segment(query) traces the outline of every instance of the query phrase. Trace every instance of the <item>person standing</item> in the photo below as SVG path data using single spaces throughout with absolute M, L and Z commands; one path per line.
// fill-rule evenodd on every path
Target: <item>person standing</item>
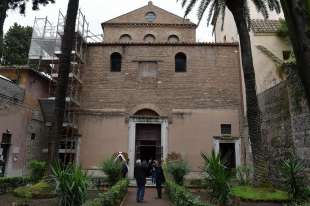
M 157 193 L 157 198 L 161 199 L 162 197 L 162 184 L 165 183 L 165 179 L 162 167 L 161 166 L 161 162 L 159 161 L 155 161 L 155 178 Z
M 137 186 L 137 190 L 136 201 L 139 202 L 143 202 L 144 198 L 145 187 L 146 181 L 146 175 L 145 168 L 143 167 L 140 159 L 139 159 L 136 161 L 136 165 L 134 169 L 134 176 L 136 180 Z

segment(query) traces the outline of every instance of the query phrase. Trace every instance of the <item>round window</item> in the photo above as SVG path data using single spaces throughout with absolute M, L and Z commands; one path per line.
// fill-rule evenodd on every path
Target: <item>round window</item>
M 149 22 L 153 22 L 156 18 L 156 14 L 153 12 L 147 12 L 145 16 L 145 19 Z

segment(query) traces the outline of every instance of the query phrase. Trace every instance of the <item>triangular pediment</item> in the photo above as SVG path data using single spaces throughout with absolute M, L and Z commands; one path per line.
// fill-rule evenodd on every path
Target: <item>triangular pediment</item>
M 167 11 L 161 8 L 156 6 L 151 2 L 149 2 L 148 5 L 142 7 L 130 12 L 120 16 L 107 21 L 102 24 L 125 24 L 123 23 L 130 24 L 145 23 L 164 24 L 177 24 L 196 25 L 188 20 Z M 155 14 L 155 18 L 154 16 L 153 14 Z

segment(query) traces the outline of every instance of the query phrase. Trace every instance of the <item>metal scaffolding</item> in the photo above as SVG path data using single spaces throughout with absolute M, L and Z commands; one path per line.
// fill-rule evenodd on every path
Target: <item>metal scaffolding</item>
M 82 65 L 86 63 L 85 54 L 87 47 L 87 42 L 102 41 L 102 39 L 92 34 L 89 30 L 89 24 L 86 20 L 85 15 L 79 10 L 77 15 L 74 41 L 74 45 L 71 54 L 71 65 L 69 73 L 69 79 L 66 100 L 65 116 L 64 117 L 62 138 L 58 145 L 58 155 L 60 160 L 64 163 L 75 161 L 78 161 L 78 157 L 79 139 L 80 137 L 78 125 L 78 113 L 80 106 L 80 94 L 82 86 L 81 73 Z M 51 138 L 51 130 L 54 118 L 55 98 L 56 87 L 58 78 L 59 58 L 61 55 L 61 46 L 65 23 L 65 15 L 59 10 L 57 25 L 53 25 L 47 18 L 35 18 L 31 43 L 29 53 L 28 63 L 30 67 L 39 71 L 43 72 L 51 77 L 51 80 L 49 86 L 49 98 L 43 99 L 40 100 L 40 104 L 47 127 L 49 127 L 49 138 Z

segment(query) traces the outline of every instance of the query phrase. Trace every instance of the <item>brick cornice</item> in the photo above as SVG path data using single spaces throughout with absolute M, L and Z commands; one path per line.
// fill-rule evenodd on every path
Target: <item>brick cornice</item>
M 132 27 L 167 27 L 188 28 L 192 28 L 196 29 L 197 27 L 197 25 L 192 23 L 176 24 L 172 24 L 154 23 L 103 23 L 101 24 L 103 31 L 105 26 L 118 27 L 125 27 L 123 26 Z
M 238 46 L 238 42 L 224 43 L 204 42 L 180 42 L 176 43 L 166 42 L 155 42 L 151 43 L 141 42 L 97 42 L 95 43 L 88 43 L 88 46 L 227 46 L 229 47 L 234 46 Z

